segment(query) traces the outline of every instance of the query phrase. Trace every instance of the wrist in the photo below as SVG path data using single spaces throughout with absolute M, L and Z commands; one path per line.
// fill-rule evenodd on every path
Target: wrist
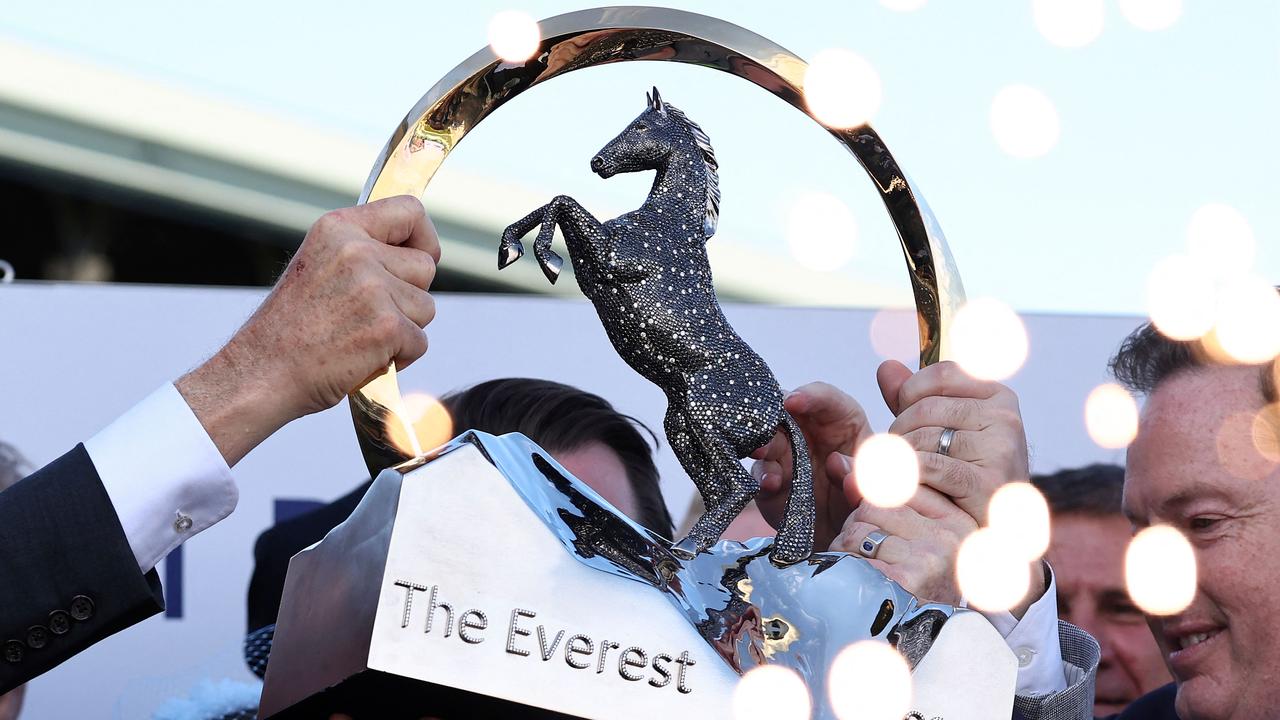
M 234 339 L 205 362 L 177 380 L 175 385 L 229 466 L 233 466 L 259 444 L 295 416 L 290 414 L 290 402 L 280 387 L 273 387 L 271 371 L 252 360 L 253 355 L 242 351 L 237 343 L 238 337 Z
M 1009 610 L 1016 620 L 1021 620 L 1031 606 L 1042 597 L 1049 587 L 1049 581 L 1044 562 L 1036 559 L 1032 564 L 1029 570 L 1030 580 L 1028 592 L 1019 603 Z

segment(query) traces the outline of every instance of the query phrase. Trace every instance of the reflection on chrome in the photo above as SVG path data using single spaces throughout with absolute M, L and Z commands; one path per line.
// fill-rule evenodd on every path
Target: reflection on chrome
M 767 663 L 792 669 L 803 678 L 820 705 L 826 702 L 826 672 L 837 655 L 851 643 L 870 639 L 883 640 L 897 648 L 912 669 L 923 657 L 955 608 L 921 602 L 862 558 L 844 553 L 815 553 L 807 560 L 780 567 L 768 558 L 772 538 L 757 538 L 747 542 L 723 541 L 690 560 L 681 560 L 670 551 L 668 540 L 631 521 L 522 434 L 496 436 L 471 430 L 440 449 L 435 458 L 469 444 L 475 446 L 501 471 L 532 510 L 573 556 L 592 568 L 652 586 L 665 594 L 699 633 L 738 674 Z M 425 463 L 425 457 L 395 468 L 404 474 Z
M 537 85 L 575 70 L 620 62 L 657 61 L 687 63 L 741 77 L 809 115 L 803 91 L 807 63 L 792 52 L 755 33 L 719 19 L 675 9 L 646 7 L 605 7 L 562 14 L 539 22 L 540 44 L 529 60 L 521 62 L 504 61 L 486 46 L 453 69 L 427 91 L 394 130 L 373 167 L 359 201 L 367 202 L 399 194 L 422 196 L 438 168 L 466 134 L 505 103 Z M 940 228 L 923 197 L 869 123 L 843 129 L 827 128 L 867 173 L 895 225 L 904 254 L 917 308 L 921 365 L 929 365 L 947 356 L 945 327 L 964 298 L 963 287 Z M 374 381 L 351 395 L 351 406 L 362 451 L 372 475 L 409 457 L 385 438 L 386 414 L 398 397 L 393 368 L 387 369 L 391 382 Z

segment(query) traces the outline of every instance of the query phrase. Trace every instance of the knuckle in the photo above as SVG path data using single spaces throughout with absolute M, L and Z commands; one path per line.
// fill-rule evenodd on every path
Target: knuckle
M 425 208 L 421 200 L 413 194 L 402 194 L 392 198 L 395 204 L 407 212 L 410 220 L 412 220 L 426 215 Z
M 860 540 L 870 530 L 870 525 L 857 519 L 851 515 L 846 521 L 841 533 L 849 542 L 853 543 Z
M 376 273 L 368 272 L 357 272 L 352 282 L 354 290 L 362 296 L 368 298 L 374 298 L 384 291 L 384 284 L 382 280 Z
M 405 354 L 405 359 L 410 362 L 418 359 L 426 354 L 428 347 L 428 342 L 424 333 L 416 332 L 418 340 L 407 346 L 407 350 Z
M 993 418 L 995 422 L 1002 426 L 1021 432 L 1023 428 L 1022 418 L 1020 414 L 1016 409 L 1006 408 L 1000 408 L 993 411 Z
M 427 324 L 436 318 L 436 303 L 434 297 L 429 293 L 425 292 L 422 294 L 423 310 L 423 314 L 426 319 Z
M 347 212 L 349 212 L 346 208 L 329 211 L 316 220 L 312 227 L 314 231 L 320 234 L 332 234 L 345 226 L 348 222 Z
M 933 365 L 933 373 L 938 381 L 944 384 L 949 384 L 964 377 L 963 371 L 957 362 L 950 360 L 944 360 Z
M 943 472 L 950 494 L 956 497 L 966 497 L 972 495 L 976 484 L 970 463 L 956 462 L 945 465 Z
M 917 428 L 902 434 L 903 439 L 910 445 L 918 451 L 928 451 L 933 449 L 936 445 L 936 440 L 931 443 L 931 437 L 937 434 L 923 428 Z
M 922 472 L 928 475 L 934 475 L 942 471 L 945 465 L 943 457 L 937 453 L 924 451 L 917 451 L 917 457 L 920 463 Z
M 932 425 L 932 419 L 945 417 L 949 406 L 949 399 L 938 396 L 928 396 L 919 400 L 915 406 L 922 419 Z
M 943 406 L 943 416 L 948 426 L 957 426 L 965 424 L 969 418 L 973 416 L 977 410 L 976 401 L 968 398 L 954 398 L 947 402 Z
M 344 239 L 339 245 L 333 253 L 342 264 L 351 265 L 361 262 L 366 252 L 364 244 L 355 239 Z
M 370 330 L 375 339 L 381 344 L 386 344 L 397 338 L 403 327 L 402 321 L 397 312 L 381 312 L 370 324 Z

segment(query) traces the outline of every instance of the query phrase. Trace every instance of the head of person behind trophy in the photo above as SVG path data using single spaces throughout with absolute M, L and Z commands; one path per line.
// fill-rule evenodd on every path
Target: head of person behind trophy
M 1124 469 L 1116 465 L 1096 464 L 1032 477 L 1031 482 L 1043 493 L 1051 512 L 1051 541 L 1046 557 L 1055 574 L 1059 617 L 1089 632 L 1100 643 L 1102 651 L 1096 677 L 1094 715 L 1103 717 L 1119 712 L 1139 697 L 1171 682 L 1159 648 L 1140 609 L 1132 601 L 1125 588 L 1124 553 L 1133 530 L 1121 511 Z
M 657 442 L 650 430 L 632 417 L 619 413 L 605 398 L 558 382 L 526 378 L 507 378 L 488 381 L 444 396 L 440 401 L 449 414 L 456 432 L 472 429 L 496 435 L 520 432 L 544 448 L 563 466 L 633 520 L 664 537 L 671 538 L 673 522 L 662 496 L 652 447 L 645 435 Z M 255 546 L 255 566 L 248 590 L 248 631 L 245 652 L 255 672 L 265 672 L 265 648 L 262 639 L 255 639 L 255 631 L 274 625 L 279 609 L 289 560 L 295 553 L 316 542 L 350 515 L 373 482 L 367 481 L 345 496 L 317 509 L 279 523 L 260 534 Z
M 1280 685 L 1274 681 L 1280 658 L 1280 561 L 1280 424 L 1277 420 L 1276 360 L 1256 365 L 1226 362 L 1204 342 L 1170 340 L 1148 323 L 1131 334 L 1111 362 L 1114 375 L 1131 390 L 1147 395 L 1136 437 L 1128 449 L 1123 510 L 1137 529 L 1166 523 L 1185 535 L 1195 556 L 1196 587 L 1189 605 L 1176 614 L 1147 618 L 1177 685 L 1175 709 L 1182 720 L 1271 717 L 1280 705 Z
M 645 425 L 618 411 L 604 398 L 559 382 L 526 378 L 505 378 L 484 382 L 440 398 L 457 432 L 473 429 L 498 435 L 519 431 L 544 448 L 563 466 L 633 520 L 664 537 L 671 538 L 673 520 L 663 498 L 653 454 L 656 437 Z

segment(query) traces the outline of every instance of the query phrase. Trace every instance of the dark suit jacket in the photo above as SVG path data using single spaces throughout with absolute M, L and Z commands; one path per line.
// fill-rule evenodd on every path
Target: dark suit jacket
M 1125 708 L 1123 712 L 1104 720 L 1179 720 L 1173 707 L 1176 696 L 1176 686 L 1173 682 L 1141 697 Z
M 254 552 L 255 564 L 248 591 L 247 603 L 248 633 L 275 623 L 279 610 L 289 561 L 296 553 L 319 541 L 333 528 L 345 521 L 351 514 L 373 482 L 369 480 L 348 494 L 329 504 L 280 523 L 263 532 L 257 539 Z
M 107 493 L 83 445 L 79 446 L 0 494 L 0 694 L 52 668 L 96 642 L 163 610 L 161 587 L 155 570 L 142 574 Z

